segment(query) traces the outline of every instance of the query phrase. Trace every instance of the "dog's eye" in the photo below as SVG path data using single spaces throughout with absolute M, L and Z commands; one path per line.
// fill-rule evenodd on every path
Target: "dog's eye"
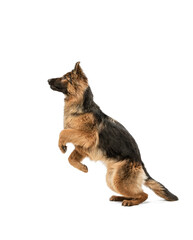
M 67 80 L 71 85 L 72 83 L 72 79 L 70 75 L 68 80 L 67 78 Z
M 69 81 L 72 85 L 72 81 L 71 76 Z
M 72 79 L 70 75 L 68 78 L 64 77 L 63 80 L 65 80 L 71 84 L 72 84 Z

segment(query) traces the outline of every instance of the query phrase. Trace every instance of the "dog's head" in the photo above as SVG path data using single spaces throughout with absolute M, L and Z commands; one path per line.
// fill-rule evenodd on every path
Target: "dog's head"
M 75 65 L 74 69 L 70 72 L 67 73 L 63 76 L 62 77 L 49 79 L 48 82 L 50 86 L 51 89 L 56 91 L 61 92 L 67 96 L 68 98 L 72 97 L 76 97 L 82 95 L 87 87 L 88 87 L 88 83 L 87 78 L 80 66 L 80 62 L 77 62 Z

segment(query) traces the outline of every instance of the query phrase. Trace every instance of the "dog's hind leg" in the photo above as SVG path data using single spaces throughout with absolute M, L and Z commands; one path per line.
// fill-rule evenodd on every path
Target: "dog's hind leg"
M 130 161 L 128 160 L 124 160 L 126 161 L 116 162 L 111 162 L 111 163 L 107 165 L 107 183 L 110 188 L 114 191 L 118 193 L 123 196 L 113 196 L 109 199 L 112 201 L 122 201 L 122 205 L 125 206 L 130 206 L 137 205 L 143 202 L 147 199 L 148 195 L 147 194 L 143 192 L 142 187 L 145 177 L 145 175 L 141 165 L 137 163 L 128 162 Z
M 81 163 L 81 161 L 87 156 L 85 155 L 82 153 L 81 153 L 75 148 L 73 152 L 70 155 L 68 159 L 70 164 L 74 167 L 80 170 L 81 171 L 86 172 L 84 173 L 88 172 L 88 170 L 87 166 Z

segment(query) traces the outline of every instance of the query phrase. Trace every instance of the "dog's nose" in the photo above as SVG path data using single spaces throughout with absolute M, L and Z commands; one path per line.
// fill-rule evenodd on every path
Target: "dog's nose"
M 48 79 L 48 83 L 51 84 L 52 79 Z

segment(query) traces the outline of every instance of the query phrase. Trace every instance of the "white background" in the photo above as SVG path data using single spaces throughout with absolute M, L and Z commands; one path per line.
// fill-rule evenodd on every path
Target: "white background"
M 192 97 L 193 63 L 193 12 L 192 1 L 165 0 L 139 1 L 72 1 L 19 1 L 1 1 L 0 6 L 1 41 L 0 48 L 0 102 L 1 106 L 0 143 L 0 240 L 15 239 L 47 239 L 150 239 L 192 239 L 192 165 L 193 155 L 192 150 L 193 130 Z M 106 185 L 105 178 L 106 169 L 100 162 L 94 163 L 87 159 L 83 162 L 88 166 L 89 172 L 85 174 L 70 166 L 67 159 L 73 147 L 68 144 L 68 152 L 64 156 L 59 150 L 57 145 L 59 133 L 63 126 L 63 94 L 51 91 L 47 83 L 47 79 L 60 76 L 72 70 L 76 61 L 81 61 L 81 65 L 88 78 L 97 103 L 103 111 L 123 124 L 135 138 L 141 151 L 142 157 L 150 174 L 180 198 L 179 202 L 166 202 L 144 187 L 149 196 L 148 201 L 138 206 L 122 208 L 121 203 L 108 202 L 109 197 L 113 194 Z

